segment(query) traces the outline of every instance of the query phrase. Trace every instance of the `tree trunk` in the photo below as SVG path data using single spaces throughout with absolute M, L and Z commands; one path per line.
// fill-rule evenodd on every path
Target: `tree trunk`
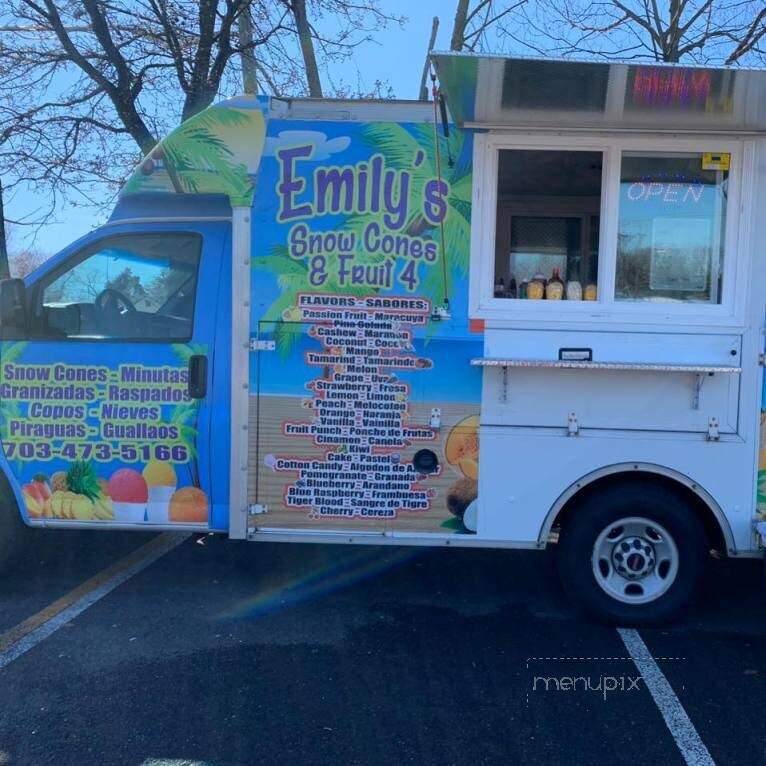
M 0 279 L 6 279 L 10 277 L 10 273 L 7 246 L 7 238 L 5 224 L 3 191 L 2 182 L 0 179 Z
M 470 0 L 458 0 L 455 16 L 451 41 L 450 46 L 450 50 L 455 51 L 462 51 L 465 44 L 465 37 Z
M 434 47 L 439 25 L 439 18 L 435 16 L 432 21 L 432 25 L 430 37 L 421 78 L 419 92 L 419 100 L 424 101 L 428 101 L 429 99 L 427 83 L 429 67 L 429 54 Z
M 292 0 L 291 6 L 292 10 L 304 63 L 310 98 L 322 98 L 323 94 L 310 26 L 308 20 L 305 0 Z
M 242 82 L 244 94 L 255 95 L 259 92 L 257 74 L 257 64 L 254 51 L 253 42 L 253 28 L 248 6 L 240 15 L 238 21 L 238 29 L 239 45 L 243 49 L 241 53 Z
M 669 21 L 668 26 L 663 44 L 663 61 L 671 63 L 677 63 L 679 59 L 680 31 L 681 23 L 680 17 L 681 13 L 681 0 L 670 0 L 669 7 Z

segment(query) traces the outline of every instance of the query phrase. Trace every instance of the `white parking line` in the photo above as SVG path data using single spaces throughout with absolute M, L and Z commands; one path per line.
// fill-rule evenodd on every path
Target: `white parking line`
M 715 766 L 715 763 L 667 679 L 658 666 L 638 632 L 634 629 L 617 628 L 617 630 L 661 714 L 685 761 L 690 766 Z
M 190 534 L 169 532 L 159 535 L 101 573 L 88 580 L 73 591 L 0 637 L 0 670 L 5 667 L 93 605 L 120 585 L 152 564 L 165 554 L 189 538 Z

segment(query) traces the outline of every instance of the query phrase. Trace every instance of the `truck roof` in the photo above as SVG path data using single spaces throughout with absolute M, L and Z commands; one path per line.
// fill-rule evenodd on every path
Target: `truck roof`
M 415 100 L 355 99 L 320 99 L 271 97 L 270 117 L 277 119 L 284 119 L 370 122 L 374 121 L 413 122 L 426 122 L 433 121 L 433 103 Z
M 664 63 L 651 61 L 603 61 L 526 57 L 514 57 L 436 52 L 431 55 L 451 114 L 459 126 L 484 129 L 533 128 L 544 129 L 625 130 L 643 133 L 680 132 L 762 135 L 766 134 L 766 69 Z

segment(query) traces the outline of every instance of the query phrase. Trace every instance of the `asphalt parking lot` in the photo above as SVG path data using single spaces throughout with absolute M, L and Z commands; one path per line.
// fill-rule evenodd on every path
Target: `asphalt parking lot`
M 531 552 L 264 544 L 189 538 L 134 573 L 71 619 L 62 611 L 55 630 L 0 667 L 0 764 L 133 764 L 143 766 L 262 764 L 475 764 L 544 763 L 621 764 L 694 762 L 669 726 L 615 629 L 587 623 L 566 604 L 555 579 L 550 556 Z M 639 631 L 712 760 L 716 764 L 765 762 L 764 711 L 766 692 L 766 617 L 762 562 L 711 561 L 702 597 L 689 613 L 671 627 Z M 44 532 L 20 569 L 0 581 L 0 630 L 5 632 L 4 652 L 42 623 L 52 603 L 69 603 L 67 596 L 108 568 L 152 544 L 149 536 L 96 532 Z M 592 688 L 566 688 L 566 677 L 587 677 Z

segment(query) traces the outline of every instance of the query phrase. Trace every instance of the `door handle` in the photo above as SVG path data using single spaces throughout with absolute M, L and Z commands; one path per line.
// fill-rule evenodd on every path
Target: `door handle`
M 206 396 L 207 390 L 207 384 L 208 362 L 207 355 L 196 354 L 189 357 L 188 370 L 188 394 L 191 399 L 202 399 Z

